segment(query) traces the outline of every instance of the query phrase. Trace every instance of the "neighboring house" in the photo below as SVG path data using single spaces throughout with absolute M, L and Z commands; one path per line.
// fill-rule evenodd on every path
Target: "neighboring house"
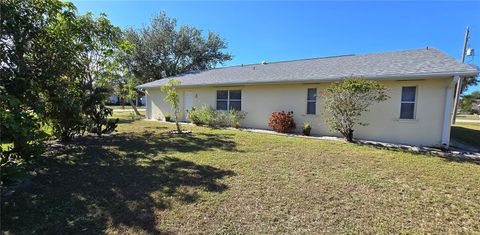
M 298 132 L 305 121 L 312 125 L 312 133 L 316 135 L 338 135 L 338 133 L 330 131 L 321 114 L 325 111 L 321 94 L 331 82 L 341 80 L 348 76 L 358 76 L 379 81 L 387 87 L 391 98 L 384 102 L 373 105 L 361 118 L 370 125 L 365 126 L 356 126 L 354 136 L 358 138 L 396 143 L 430 146 L 449 146 L 450 126 L 455 85 L 459 78 L 476 76 L 480 73 L 476 67 L 458 62 L 453 58 L 436 49 L 428 48 L 393 52 L 329 57 L 235 66 L 208 70 L 174 77 L 182 82 L 177 88 L 181 94 L 180 103 L 182 114 L 182 119 L 186 121 L 186 110 L 205 104 L 220 110 L 239 109 L 248 113 L 242 124 L 244 127 L 268 129 L 268 121 L 273 111 L 293 111 Z M 146 91 L 147 103 L 147 118 L 163 120 L 166 113 L 172 113 L 171 106 L 164 101 L 165 94 L 160 91 L 160 87 L 166 83 L 168 79 L 163 79 L 137 86 Z
M 114 105 L 120 105 L 121 103 L 121 99 L 116 95 L 113 94 L 109 96 L 110 102 L 107 104 Z M 146 104 L 145 99 L 146 101 L 146 96 L 142 96 L 144 97 L 137 97 L 137 100 L 135 101 L 137 106 L 144 106 Z M 129 103 L 127 102 L 125 102 L 125 105 L 129 105 Z
M 109 96 L 110 101 L 109 104 L 116 104 L 120 103 L 120 101 L 119 97 L 113 94 Z

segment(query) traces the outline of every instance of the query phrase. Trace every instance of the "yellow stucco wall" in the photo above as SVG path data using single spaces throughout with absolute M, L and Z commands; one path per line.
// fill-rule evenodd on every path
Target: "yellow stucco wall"
M 356 138 L 417 145 L 434 146 L 440 145 L 441 139 L 446 90 L 453 78 L 437 78 L 439 79 L 381 81 L 389 90 L 390 99 L 384 102 L 373 105 L 368 112 L 363 114 L 362 121 L 368 123 L 368 126 L 356 126 L 354 134 Z M 334 132 L 330 132 L 322 114 L 324 110 L 322 97 L 317 97 L 317 115 L 306 115 L 307 103 L 307 88 L 316 88 L 320 94 L 330 83 L 319 83 L 317 84 L 292 84 L 270 85 L 252 85 L 229 87 L 204 87 L 179 89 L 181 96 L 180 104 L 183 111 L 185 92 L 193 92 L 193 106 L 205 104 L 215 108 L 216 104 L 216 90 L 242 89 L 242 110 L 248 113 L 243 123 L 244 127 L 268 129 L 268 119 L 273 111 L 293 111 L 298 133 L 300 132 L 303 122 L 309 122 L 312 127 L 312 135 L 328 135 L 339 136 Z M 165 113 L 173 113 L 171 107 L 163 101 L 164 94 L 158 89 L 147 89 L 147 118 L 163 120 Z M 416 120 L 399 120 L 400 110 L 400 103 L 402 86 L 417 86 L 416 113 Z M 182 112 L 182 119 L 185 119 L 185 112 Z

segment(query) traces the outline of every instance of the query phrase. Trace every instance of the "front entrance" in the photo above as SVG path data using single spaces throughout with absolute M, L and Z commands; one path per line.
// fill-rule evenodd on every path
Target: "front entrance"
M 193 93 L 191 92 L 185 92 L 184 97 L 184 109 L 187 110 L 191 110 L 193 107 Z M 185 120 L 188 120 L 188 116 L 186 111 L 185 114 Z

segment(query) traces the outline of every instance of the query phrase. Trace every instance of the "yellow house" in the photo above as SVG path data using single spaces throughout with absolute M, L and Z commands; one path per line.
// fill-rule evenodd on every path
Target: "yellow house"
M 185 74 L 174 78 L 182 82 L 177 88 L 181 95 L 180 101 L 183 121 L 188 121 L 185 110 L 205 104 L 219 110 L 238 109 L 248 113 L 241 126 L 249 128 L 268 129 L 268 121 L 272 111 L 293 111 L 296 124 L 307 122 L 312 125 L 312 135 L 340 135 L 329 130 L 322 114 L 324 110 L 322 92 L 331 82 L 340 80 L 350 76 L 357 76 L 367 79 L 378 80 L 388 88 L 390 97 L 387 101 L 373 105 L 362 117 L 367 126 L 356 126 L 354 134 L 355 138 L 387 142 L 426 146 L 449 146 L 450 128 L 455 85 L 460 78 L 478 76 L 479 71 L 476 67 L 462 63 L 434 48 L 428 48 L 391 52 L 340 56 L 244 65 L 213 69 L 200 72 Z M 168 79 L 163 79 L 137 86 L 146 92 L 147 119 L 163 120 L 165 115 L 173 112 L 170 105 L 164 101 L 164 95 L 159 88 L 166 83 Z

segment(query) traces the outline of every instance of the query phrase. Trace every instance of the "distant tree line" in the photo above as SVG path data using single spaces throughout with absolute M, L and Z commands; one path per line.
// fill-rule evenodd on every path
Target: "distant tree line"
M 480 105 L 480 93 L 479 91 L 475 91 L 470 94 L 466 95 L 464 95 L 461 97 L 460 106 L 460 110 L 462 113 L 469 114 L 480 114 L 480 107 L 477 105 Z

